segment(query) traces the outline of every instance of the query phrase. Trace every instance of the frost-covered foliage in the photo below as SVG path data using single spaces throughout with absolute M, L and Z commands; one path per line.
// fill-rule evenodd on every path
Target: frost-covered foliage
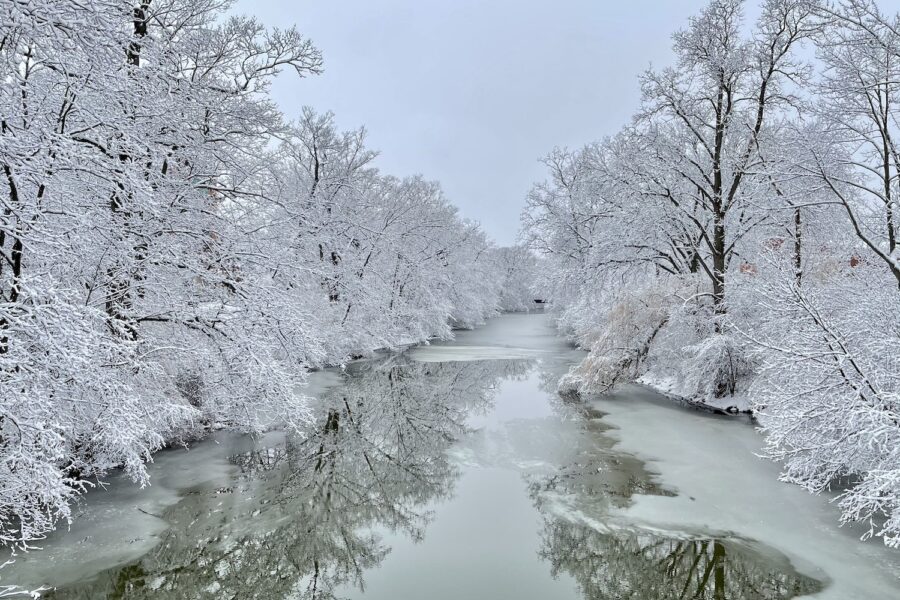
M 287 141 L 267 161 L 275 203 L 254 216 L 270 237 L 280 240 L 273 276 L 280 285 L 292 289 L 293 302 L 305 307 L 310 315 L 312 329 L 329 332 L 324 347 L 325 361 L 332 362 L 430 338 L 451 336 L 451 326 L 472 327 L 497 311 L 500 280 L 493 247 L 476 223 L 461 219 L 437 184 L 415 176 L 402 180 L 380 174 L 371 164 L 376 154 L 364 146 L 364 131 L 339 132 L 331 114 L 318 115 L 306 107 Z
M 900 14 L 884 14 L 874 0 L 765 0 L 751 36 L 744 35 L 741 0 L 713 0 L 674 37 L 675 66 L 641 76 L 642 102 L 632 123 L 612 138 L 575 151 L 556 150 L 548 156 L 549 180 L 533 187 L 523 216 L 524 240 L 549 266 L 541 271 L 538 291 L 550 301 L 561 328 L 591 352 L 560 384 L 565 391 L 603 391 L 620 382 L 636 380 L 715 410 L 755 410 L 767 439 L 768 453 L 785 464 L 784 479 L 816 491 L 838 488 L 844 521 L 866 521 L 890 545 L 900 546 L 899 396 L 900 282 L 897 211 L 900 186 Z M 816 49 L 814 60 L 800 61 L 800 44 Z
M 297 310 L 276 315 L 270 304 L 254 306 L 255 281 L 264 274 L 238 260 L 251 246 L 245 232 L 240 179 L 247 154 L 264 147 L 269 136 L 284 128 L 265 95 L 266 82 L 283 66 L 304 74 L 319 70 L 319 53 L 294 30 L 268 31 L 250 19 L 219 20 L 221 2 L 157 2 L 0 2 L 0 66 L 4 83 L 0 91 L 0 158 L 2 165 L 0 239 L 0 414 L 0 542 L 17 544 L 39 536 L 58 518 L 68 516 L 68 502 L 89 480 L 121 464 L 141 483 L 147 481 L 143 465 L 153 450 L 206 420 L 225 420 L 258 429 L 255 404 L 268 393 L 267 407 L 288 423 L 302 421 L 303 403 L 293 388 L 304 380 L 296 347 L 276 345 L 267 325 L 275 320 L 302 322 Z M 192 402 L 178 389 L 177 379 L 207 363 L 215 365 L 207 377 L 202 401 Z M 310 339 L 301 325 L 294 337 Z
M 866 267 L 816 286 L 799 286 L 788 277 L 775 281 L 761 290 L 762 306 L 769 316 L 753 335 L 764 363 L 753 389 L 760 422 L 767 434 L 768 452 L 785 463 L 784 479 L 819 493 L 837 482 L 842 483 L 840 501 L 844 521 L 868 521 L 872 528 L 869 534 L 883 535 L 889 545 L 900 546 L 900 352 L 900 304 L 897 291 L 883 285 L 889 274 L 883 269 Z
M 92 0 L 85 2 L 0 0 L 0 383 L 0 544 L 26 545 L 69 514 L 69 501 L 110 468 L 122 466 L 140 483 L 148 482 L 144 465 L 154 450 L 217 425 L 255 432 L 278 425 L 296 428 L 310 419 L 301 390 L 308 367 L 450 333 L 451 323 L 470 327 L 497 311 L 502 274 L 492 246 L 476 224 L 462 220 L 435 183 L 416 178 L 400 180 L 377 173 L 361 132 L 336 132 L 330 116 L 303 111 L 296 123 L 283 118 L 267 94 L 270 82 L 282 70 L 304 76 L 319 72 L 322 62 L 318 50 L 294 29 L 267 29 L 252 18 L 230 16 L 228 0 Z
M 656 287 L 637 287 L 619 290 L 615 298 L 606 300 L 601 306 L 605 307 L 597 324 L 585 327 L 583 323 L 574 324 L 573 330 L 586 332 L 578 340 L 580 345 L 590 350 L 588 357 L 563 378 L 559 389 L 571 390 L 580 389 L 606 393 L 619 382 L 635 380 L 645 372 L 647 355 L 656 337 L 668 322 L 670 315 L 666 290 Z M 587 307 L 579 307 L 577 312 L 592 313 Z
M 513 312 L 527 311 L 535 308 L 535 300 L 539 300 L 533 285 L 540 267 L 534 254 L 529 250 L 521 246 L 496 248 L 495 256 L 502 280 L 500 286 L 499 308 L 504 311 Z
M 785 462 L 784 478 L 817 492 L 839 483 L 842 521 L 868 521 L 871 535 L 880 535 L 889 546 L 900 546 L 900 294 L 900 275 L 897 210 L 900 193 L 900 153 L 896 144 L 900 131 L 900 14 L 884 15 L 873 2 L 859 0 L 826 10 L 819 56 L 826 69 L 815 88 L 820 99 L 814 107 L 818 127 L 804 136 L 805 147 L 793 161 L 796 175 L 826 189 L 826 197 L 836 205 L 833 217 L 841 226 L 828 222 L 816 231 L 824 241 L 808 278 L 781 277 L 759 288 L 771 318 L 760 321 L 758 345 L 766 364 L 754 393 L 771 455 Z

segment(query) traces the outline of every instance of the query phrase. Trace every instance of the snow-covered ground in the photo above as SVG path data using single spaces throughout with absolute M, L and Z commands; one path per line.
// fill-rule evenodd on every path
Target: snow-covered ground
M 720 398 L 714 398 L 702 401 L 698 400 L 693 400 L 685 396 L 679 381 L 673 377 L 661 377 L 648 373 L 636 379 L 637 383 L 647 387 L 677 402 L 711 412 L 731 414 L 745 414 L 751 412 L 750 402 L 746 395 L 738 393 L 733 396 L 727 396 Z

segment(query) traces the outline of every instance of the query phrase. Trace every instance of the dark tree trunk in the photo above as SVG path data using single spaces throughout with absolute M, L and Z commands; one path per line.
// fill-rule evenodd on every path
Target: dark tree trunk
M 801 212 L 800 208 L 795 208 L 794 221 L 794 265 L 795 279 L 798 286 L 802 284 L 802 225 Z
M 716 211 L 713 230 L 712 251 L 712 278 L 714 311 L 717 316 L 726 314 L 725 293 L 726 247 L 726 233 L 724 220 L 724 216 L 720 211 Z M 715 330 L 719 330 L 720 325 L 717 322 Z
M 141 40 L 148 34 L 148 13 L 150 6 L 151 0 L 143 0 L 140 4 L 133 9 L 133 27 L 134 39 L 130 42 L 126 52 L 127 63 L 135 67 L 140 67 L 142 44 Z

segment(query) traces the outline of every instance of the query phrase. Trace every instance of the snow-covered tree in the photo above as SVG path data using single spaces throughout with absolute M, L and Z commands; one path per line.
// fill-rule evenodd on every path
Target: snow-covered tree
M 805 252 L 802 279 L 792 278 L 773 264 L 770 275 L 755 287 L 754 301 L 767 317 L 749 324 L 763 369 L 752 391 L 771 456 L 785 463 L 784 478 L 817 493 L 839 483 L 842 520 L 868 522 L 868 535 L 881 535 L 889 545 L 900 546 L 900 483 L 898 425 L 900 410 L 900 354 L 900 301 L 896 215 L 900 162 L 895 140 L 900 133 L 900 86 L 900 15 L 886 16 L 870 1 L 854 1 L 822 8 L 824 24 L 817 45 L 822 71 L 814 86 L 814 117 L 788 163 L 823 217 L 808 226 L 807 235 L 816 245 Z
M 718 410 L 753 408 L 759 417 L 771 457 L 784 462 L 784 478 L 816 492 L 838 485 L 844 521 L 864 521 L 890 545 L 900 544 L 900 478 L 897 471 L 898 358 L 900 308 L 897 204 L 900 191 L 900 102 L 900 15 L 883 13 L 874 0 L 818 1 L 766 0 L 751 36 L 745 34 L 740 0 L 713 0 L 674 37 L 675 66 L 641 76 L 643 98 L 633 122 L 611 138 L 575 152 L 555 151 L 547 161 L 551 178 L 530 193 L 523 218 L 524 241 L 550 265 L 538 282 L 564 330 L 591 352 L 583 363 L 561 381 L 562 390 L 603 391 L 621 382 L 637 380 Z M 806 63 L 797 58 L 800 43 L 815 47 L 816 58 Z
M 491 244 L 475 224 L 462 220 L 435 184 L 416 177 L 400 181 L 377 173 L 361 132 L 337 133 L 329 117 L 304 111 L 295 124 L 284 118 L 268 95 L 269 84 L 281 71 L 303 76 L 318 73 L 323 62 L 316 48 L 293 28 L 270 30 L 251 18 L 230 15 L 230 0 L 97 0 L 79 2 L 0 0 L 0 383 L 0 544 L 26 544 L 69 515 L 69 501 L 110 468 L 122 466 L 140 483 L 148 482 L 144 464 L 155 449 L 216 426 L 255 432 L 279 425 L 297 429 L 310 418 L 301 390 L 307 368 L 389 347 L 451 334 L 451 323 L 470 327 L 496 311 L 500 269 L 490 259 Z
M 532 310 L 535 306 L 535 300 L 543 300 L 535 294 L 534 284 L 539 268 L 539 264 L 534 254 L 522 245 L 497 248 L 494 254 L 494 258 L 500 270 L 501 281 L 500 288 L 499 308 L 504 311 L 516 312 Z

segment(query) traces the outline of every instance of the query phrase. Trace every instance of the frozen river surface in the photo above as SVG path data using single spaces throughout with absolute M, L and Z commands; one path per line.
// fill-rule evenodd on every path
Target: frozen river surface
M 556 379 L 583 356 L 555 335 L 545 314 L 501 316 L 479 330 L 459 333 L 455 341 L 417 348 L 403 354 L 355 363 L 345 372 L 327 371 L 314 375 L 316 425 L 305 438 L 218 436 L 189 448 L 161 452 L 152 466 L 152 487 L 142 490 L 114 475 L 106 489 L 91 492 L 77 510 L 76 522 L 0 571 L 0 585 L 47 586 L 46 598 L 264 598 L 455 599 L 775 599 L 801 597 L 868 600 L 900 598 L 900 555 L 875 542 L 858 542 L 859 531 L 837 528 L 837 511 L 825 499 L 777 482 L 777 466 L 757 458 L 759 435 L 744 421 L 712 417 L 674 407 L 638 387 L 586 403 L 564 400 L 555 394 Z

